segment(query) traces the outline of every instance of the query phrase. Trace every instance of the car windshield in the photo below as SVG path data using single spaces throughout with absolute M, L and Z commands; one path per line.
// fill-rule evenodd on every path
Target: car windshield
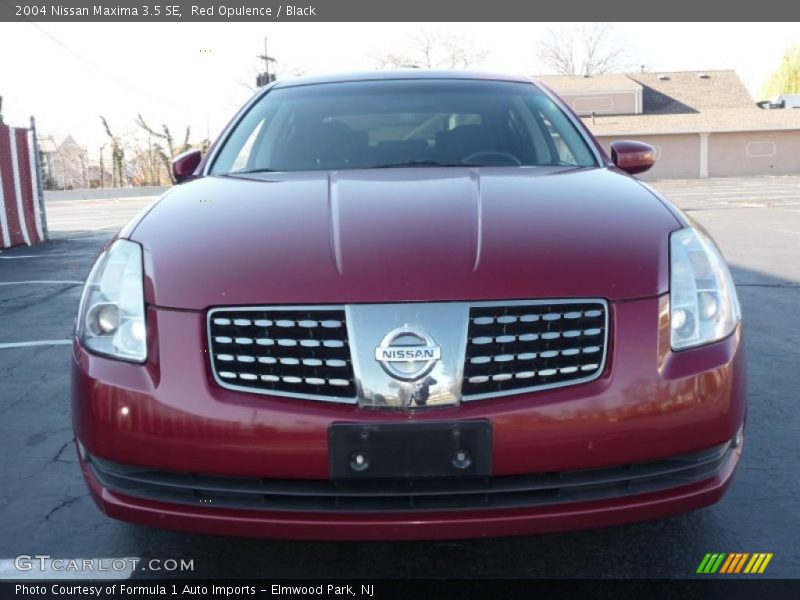
M 275 171 L 300 171 L 441 166 L 552 166 L 585 167 L 598 166 L 590 148 L 571 120 L 551 99 L 532 84 L 500 81 L 434 79 L 430 80 L 389 80 L 302 85 L 272 89 L 252 106 L 230 133 L 213 163 L 210 174 L 229 175 Z

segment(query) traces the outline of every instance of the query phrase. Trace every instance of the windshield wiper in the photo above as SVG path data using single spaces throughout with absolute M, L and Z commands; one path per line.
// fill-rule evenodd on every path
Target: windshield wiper
M 253 174 L 262 173 L 279 172 L 279 170 L 270 168 L 257 168 L 259 169 L 244 170 L 234 171 L 224 174 L 227 176 L 233 176 Z
M 477 167 L 482 165 L 473 163 L 469 163 L 458 161 L 417 160 L 409 160 L 411 161 L 406 161 L 382 164 L 372 166 L 367 168 L 377 169 L 380 168 L 433 167 Z

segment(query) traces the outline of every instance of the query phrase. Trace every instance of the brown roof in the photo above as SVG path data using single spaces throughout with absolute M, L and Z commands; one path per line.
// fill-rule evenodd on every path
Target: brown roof
M 755 106 L 753 99 L 733 69 L 716 71 L 696 71 L 649 73 L 632 73 L 627 76 L 643 86 L 643 106 L 645 114 L 670 114 L 703 112 L 708 110 L 746 108 Z
M 779 110 L 764 110 L 754 107 L 750 108 L 718 109 L 708 110 L 700 113 L 599 116 L 582 118 L 590 130 L 597 136 L 626 135 L 694 133 L 705 132 L 744 131 L 800 130 L 800 110 L 785 109 Z
M 742 131 L 800 130 L 800 110 L 760 110 L 733 69 L 704 71 L 663 72 L 599 75 L 590 77 L 576 76 L 543 76 L 537 78 L 558 93 L 595 92 L 618 90 L 642 90 L 643 115 L 607 115 L 582 118 L 592 132 L 599 136 Z
M 734 70 L 711 70 L 705 71 L 656 72 L 621 74 L 605 74 L 590 76 L 547 75 L 535 78 L 552 88 L 558 93 L 595 92 L 618 90 L 634 91 L 643 89 L 643 109 L 645 114 L 670 114 L 703 112 L 707 110 L 752 107 L 755 103 Z
M 635 81 L 625 74 L 602 74 L 590 76 L 553 75 L 535 76 L 536 80 L 540 81 L 560 94 L 564 93 L 590 91 L 635 91 L 641 89 L 642 85 Z

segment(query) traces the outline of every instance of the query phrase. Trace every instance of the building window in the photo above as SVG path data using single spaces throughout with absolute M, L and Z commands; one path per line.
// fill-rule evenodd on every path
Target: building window
M 749 158 L 762 158 L 775 156 L 777 151 L 775 142 L 769 141 L 752 141 L 747 143 L 746 150 L 746 156 Z
M 609 96 L 596 96 L 594 97 L 577 97 L 572 101 L 572 105 L 575 112 L 579 114 L 604 113 L 612 113 L 614 109 L 614 99 Z

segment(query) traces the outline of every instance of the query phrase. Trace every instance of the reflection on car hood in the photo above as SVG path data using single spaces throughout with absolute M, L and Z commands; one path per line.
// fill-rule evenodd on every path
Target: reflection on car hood
M 669 210 L 634 179 L 606 169 L 512 168 L 414 168 L 268 174 L 250 178 L 208 177 L 176 187 L 157 204 L 134 229 L 131 238 L 144 244 L 148 303 L 194 310 L 219 305 L 332 303 L 598 297 L 616 300 L 661 294 L 668 290 L 668 233 L 680 226 Z

